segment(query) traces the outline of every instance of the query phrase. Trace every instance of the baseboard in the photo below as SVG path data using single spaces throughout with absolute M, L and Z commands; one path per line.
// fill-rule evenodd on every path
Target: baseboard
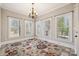
M 32 37 L 28 37 L 30 38 L 25 38 L 16 40 L 12 40 L 11 42 L 11 40 L 9 41 L 1 42 L 0 46 L 5 44 L 12 43 L 13 43 L 25 40 L 34 38 Z
M 74 45 L 61 42 L 49 39 L 49 40 L 45 38 L 38 37 L 34 37 L 37 38 L 38 39 L 47 41 L 53 43 L 63 46 L 68 47 L 74 49 Z M 1 41 L 0 46 L 4 44 L 12 43 L 21 41 L 29 39 L 32 39 L 33 37 L 28 37 L 30 38 L 25 38 L 17 40 L 8 41 L 2 42 Z
M 74 45 L 73 44 L 69 44 L 57 41 L 49 39 L 49 40 L 45 38 L 36 37 L 36 38 L 47 41 L 53 43 L 63 46 L 68 47 L 74 49 Z

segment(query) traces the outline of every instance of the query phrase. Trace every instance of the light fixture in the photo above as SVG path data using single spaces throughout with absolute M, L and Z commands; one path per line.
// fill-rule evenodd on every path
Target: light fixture
M 33 19 L 36 19 L 38 14 L 35 9 L 34 7 L 34 3 L 32 3 L 32 8 L 29 14 L 29 17 Z

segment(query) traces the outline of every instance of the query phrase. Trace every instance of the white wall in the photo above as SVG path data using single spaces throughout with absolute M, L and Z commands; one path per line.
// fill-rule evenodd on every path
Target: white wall
M 46 40 L 50 42 L 54 43 L 65 46 L 70 47 L 74 49 L 76 54 L 79 55 L 79 4 L 70 4 L 68 5 L 63 7 L 49 13 L 45 15 L 39 17 L 38 20 L 44 20 L 50 17 L 51 18 L 52 17 L 51 25 L 52 23 L 51 28 L 51 36 L 52 34 L 51 39 L 47 39 L 44 37 L 38 37 L 39 39 Z M 70 12 L 70 11 L 74 11 L 73 14 L 73 20 L 72 25 L 73 29 L 72 27 L 73 32 L 72 35 L 73 35 L 72 39 L 73 37 L 73 42 L 71 43 L 63 42 L 58 40 L 54 40 L 56 39 L 55 36 L 55 28 L 54 30 L 55 26 L 55 23 L 56 25 L 54 18 L 55 15 L 58 15 L 63 13 Z M 76 34 L 78 37 L 75 37 Z
M 0 9 L 0 44 L 1 42 L 1 7 Z
M 0 9 L 0 48 L 1 46 L 1 7 Z
M 79 4 L 76 4 L 74 10 L 74 36 L 77 35 L 78 37 L 74 37 L 75 43 L 74 41 L 75 44 L 74 46 L 75 50 L 75 54 L 76 52 L 79 57 L 79 5 Z
M 19 14 L 5 9 L 1 8 L 1 14 L 2 18 L 1 16 L 1 21 L 2 25 L 1 23 L 2 28 L 1 26 L 2 31 L 2 35 L 1 44 L 4 44 L 12 42 L 19 41 L 24 39 L 25 41 L 25 37 L 27 39 L 32 37 L 26 37 L 25 34 L 25 25 L 24 21 L 27 20 L 28 20 L 26 16 L 24 15 Z M 8 16 L 12 17 L 16 17 L 16 18 L 20 19 L 20 28 L 21 26 L 20 31 L 20 36 L 15 38 L 9 38 L 8 35 L 8 17 L 7 19 Z
M 78 32 L 78 36 L 79 34 L 79 4 L 70 4 L 68 5 L 63 7 L 55 10 L 56 11 L 53 11 L 45 15 L 39 17 L 38 20 L 44 20 L 50 17 L 52 19 L 51 22 L 51 38 L 46 39 L 45 37 L 36 37 L 38 38 L 49 41 L 50 42 L 51 42 L 61 45 L 69 47 L 74 48 L 77 54 L 79 55 L 79 37 L 76 38 L 74 37 L 77 33 L 75 32 Z M 57 15 L 68 12 L 71 12 L 69 11 L 74 11 L 73 24 L 73 35 L 72 33 L 73 37 L 73 40 L 75 40 L 71 43 L 64 42 L 56 40 L 55 39 L 55 23 L 54 16 Z M 8 25 L 7 20 L 7 16 L 10 16 L 20 18 L 21 24 L 21 28 L 22 26 L 21 31 L 21 36 L 19 38 L 13 38 L 11 41 L 12 42 L 14 41 L 12 40 L 15 40 L 14 42 L 17 41 L 22 40 L 27 37 L 24 36 L 25 32 L 24 34 L 25 29 L 24 31 L 24 26 L 23 22 L 24 24 L 24 19 L 26 19 L 26 16 L 18 14 L 14 12 L 9 11 L 4 9 L 0 9 L 0 40 L 2 41 L 1 45 L 2 44 L 10 43 L 10 41 L 6 41 L 5 40 L 9 39 L 10 40 L 8 37 L 7 33 L 8 34 L 7 30 L 8 31 L 7 23 Z M 1 31 L 2 33 L 2 40 L 1 37 Z M 1 27 L 2 25 L 2 29 Z M 19 39 L 17 40 L 15 39 Z
M 40 39 L 44 39 L 53 43 L 54 43 L 68 47 L 75 49 L 74 48 L 74 39 L 73 42 L 67 42 L 58 40 L 57 41 L 55 37 L 56 35 L 55 36 L 56 30 L 55 32 L 56 28 L 55 30 L 55 23 L 56 25 L 55 20 L 55 16 L 61 14 L 69 12 L 74 11 L 74 5 L 76 4 L 69 4 L 65 6 L 60 8 L 48 13 L 48 14 L 40 16 L 38 19 L 39 20 L 46 20 L 47 18 L 51 18 L 51 38 L 48 38 L 48 39 L 44 37 L 39 37 Z M 74 23 L 73 22 L 73 24 L 74 24 Z M 72 33 L 72 35 L 73 35 L 73 34 Z

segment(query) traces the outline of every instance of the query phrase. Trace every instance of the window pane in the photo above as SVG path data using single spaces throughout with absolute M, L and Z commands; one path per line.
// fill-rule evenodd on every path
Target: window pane
M 50 34 L 50 20 L 46 21 L 45 22 L 44 26 L 45 24 L 44 29 L 44 34 L 45 36 L 49 36 Z
M 9 21 L 9 38 L 14 37 L 18 37 L 20 33 L 19 34 L 20 30 L 20 23 L 19 19 L 11 17 L 8 17 Z
M 25 36 L 32 36 L 33 34 L 33 22 L 31 21 L 25 21 Z
M 69 33 L 69 24 L 68 17 L 66 16 L 62 16 L 57 18 L 58 19 L 57 22 L 57 36 L 60 37 L 58 36 L 64 37 L 68 37 Z

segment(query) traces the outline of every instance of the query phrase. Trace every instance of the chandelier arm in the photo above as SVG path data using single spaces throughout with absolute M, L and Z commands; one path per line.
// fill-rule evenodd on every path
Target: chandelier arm
M 37 18 L 37 14 L 38 14 L 34 8 L 34 3 L 32 3 L 32 10 L 30 14 L 29 12 L 29 17 L 33 19 L 36 18 Z

